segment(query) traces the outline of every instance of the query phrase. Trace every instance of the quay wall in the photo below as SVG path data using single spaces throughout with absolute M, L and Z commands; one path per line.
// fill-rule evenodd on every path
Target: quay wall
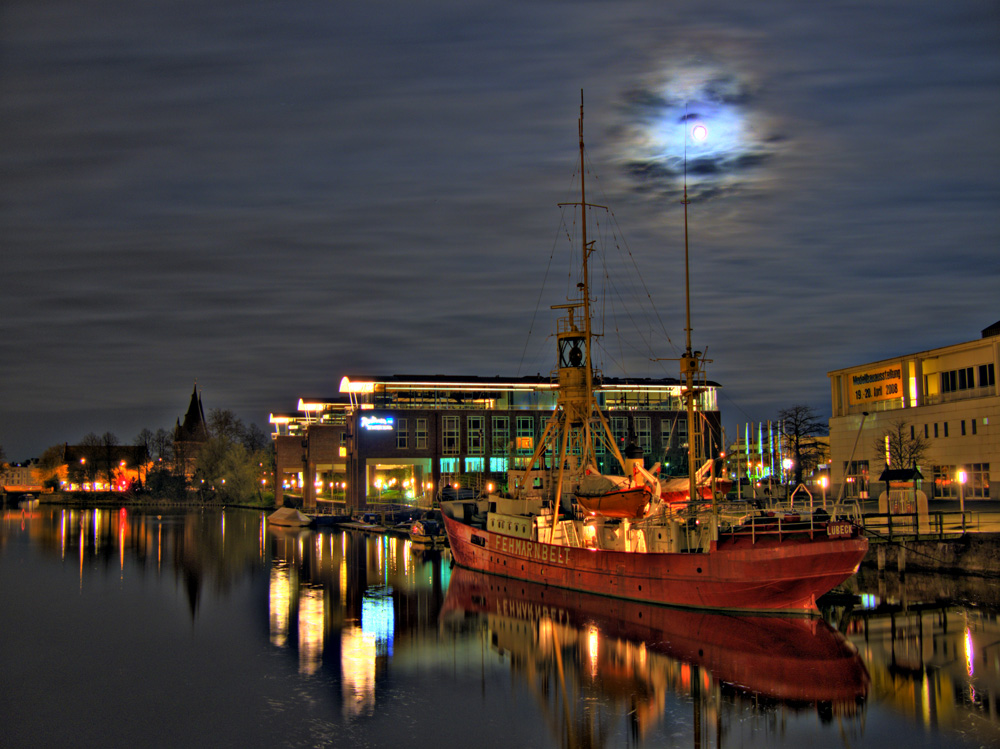
M 989 577 L 1000 577 L 1000 533 L 968 533 L 958 538 L 943 540 L 916 540 L 896 541 L 888 543 L 871 544 L 861 565 L 900 571 L 917 570 L 957 575 L 975 575 Z

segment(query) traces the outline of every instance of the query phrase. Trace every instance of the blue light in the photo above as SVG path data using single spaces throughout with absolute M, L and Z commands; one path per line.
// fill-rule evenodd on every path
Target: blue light
M 362 630 L 365 634 L 374 637 L 376 641 L 376 650 L 378 654 L 392 656 L 393 652 L 394 622 L 394 612 L 391 587 L 377 589 L 369 589 L 363 597 L 361 622 Z

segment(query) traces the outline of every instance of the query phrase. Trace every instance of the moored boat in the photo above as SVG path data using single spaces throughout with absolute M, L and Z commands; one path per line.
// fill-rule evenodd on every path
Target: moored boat
M 411 521 L 408 531 L 409 538 L 413 543 L 428 546 L 443 545 L 447 542 L 447 538 L 439 511 L 433 509 L 422 516 Z
M 282 507 L 272 513 L 266 518 L 269 525 L 280 527 L 305 527 L 313 524 L 313 519 L 294 508 L 286 507 Z
M 572 590 L 585 591 L 634 601 L 750 612 L 767 611 L 816 613 L 816 599 L 854 574 L 868 546 L 855 524 L 825 515 L 765 517 L 744 503 L 723 504 L 712 491 L 704 498 L 694 471 L 688 478 L 688 503 L 665 502 L 659 479 L 635 459 L 620 452 L 610 426 L 595 400 L 588 258 L 593 249 L 582 220 L 582 270 L 578 296 L 552 308 L 565 314 L 557 324 L 557 405 L 528 461 L 509 476 L 510 494 L 442 502 L 444 521 L 455 563 L 465 568 Z M 695 399 L 706 385 L 704 353 L 692 350 L 690 314 L 688 302 L 687 346 L 679 362 L 689 425 L 696 423 Z M 598 445 L 620 465 L 621 475 L 596 476 Z M 581 102 L 580 126 L 581 212 L 589 209 L 584 188 L 583 106 Z M 699 465 L 695 439 L 690 439 L 688 466 Z M 598 477 L 607 483 L 597 491 L 590 490 Z

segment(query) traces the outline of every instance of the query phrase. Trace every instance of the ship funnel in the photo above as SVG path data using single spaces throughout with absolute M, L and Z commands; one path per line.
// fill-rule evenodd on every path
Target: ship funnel
M 624 468 L 627 476 L 632 477 L 636 475 L 635 467 L 637 464 L 640 468 L 644 468 L 644 450 L 633 442 L 628 445 L 624 452 Z

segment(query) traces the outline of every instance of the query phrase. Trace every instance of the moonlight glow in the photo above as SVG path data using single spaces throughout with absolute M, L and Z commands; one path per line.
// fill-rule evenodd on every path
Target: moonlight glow
M 738 187 L 744 187 L 758 176 L 754 173 L 772 154 L 774 140 L 767 142 L 761 138 L 764 118 L 753 106 L 755 97 L 751 85 L 738 74 L 715 66 L 677 66 L 661 73 L 658 83 L 628 93 L 623 149 L 627 169 L 643 186 L 658 193 L 676 191 L 682 175 L 687 174 L 689 183 L 703 196 L 717 195 Z

